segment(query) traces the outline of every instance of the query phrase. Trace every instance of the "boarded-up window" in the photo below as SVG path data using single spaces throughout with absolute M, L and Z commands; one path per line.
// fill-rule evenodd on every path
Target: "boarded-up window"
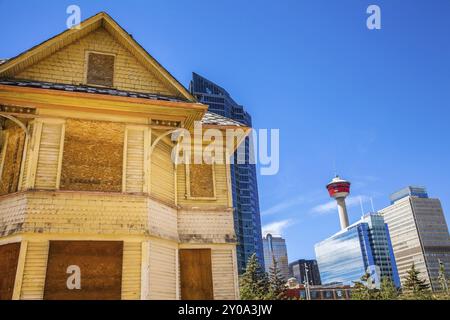
M 94 53 L 88 53 L 87 70 L 87 75 L 86 79 L 88 84 L 106 86 L 111 87 L 113 86 L 114 70 L 114 57 L 113 55 Z
M 213 166 L 208 164 L 189 164 L 189 182 L 190 197 L 199 198 L 211 198 L 215 197 L 214 182 L 214 175 Z
M 52 300 L 56 299 L 61 300 L 117 300 L 121 299 L 122 270 L 123 252 L 123 242 L 119 241 L 50 241 L 49 255 L 48 260 L 44 294 L 44 299 Z
M 70 119 L 66 121 L 66 125 L 60 190 L 89 191 L 122 192 L 123 161 L 124 125 L 116 123 L 97 121 L 92 121 L 74 120 Z
M 210 300 L 214 299 L 213 288 L 211 254 L 211 249 L 182 249 L 179 251 L 180 265 L 181 297 L 184 300 Z
M 0 246 L 0 300 L 11 300 L 13 293 L 16 274 L 19 255 L 20 249 L 20 243 L 9 244 Z
M 25 132 L 20 128 L 14 125 L 7 130 L 7 139 L 3 148 L 1 166 L 0 195 L 16 192 L 18 190 L 18 186 L 20 175 L 20 168 L 22 160 L 25 138 Z

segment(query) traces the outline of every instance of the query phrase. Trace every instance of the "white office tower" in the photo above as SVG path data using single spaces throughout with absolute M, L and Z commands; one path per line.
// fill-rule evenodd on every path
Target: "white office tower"
M 388 225 L 395 258 L 401 282 L 403 284 L 407 275 L 407 272 L 413 263 L 422 276 L 432 287 L 433 291 L 438 291 L 442 290 L 441 285 L 438 280 L 439 270 L 439 262 L 444 263 L 447 279 L 450 279 L 450 238 L 448 229 L 441 204 L 439 199 L 433 199 L 429 198 L 425 188 L 421 187 L 413 187 L 409 186 L 391 195 L 391 205 L 385 208 L 380 211 Z

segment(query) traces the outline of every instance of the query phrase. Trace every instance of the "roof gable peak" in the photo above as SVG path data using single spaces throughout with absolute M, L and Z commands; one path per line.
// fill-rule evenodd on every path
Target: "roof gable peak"
M 98 29 L 103 28 L 119 43 L 124 47 L 148 70 L 154 74 L 179 97 L 187 101 L 195 102 L 196 100 L 182 84 L 180 83 L 157 61 L 124 29 L 110 16 L 105 12 L 102 11 L 88 18 L 81 22 L 78 28 L 68 29 L 53 37 L 7 61 L 0 65 L 0 78 L 10 78 L 31 66 L 71 44 Z

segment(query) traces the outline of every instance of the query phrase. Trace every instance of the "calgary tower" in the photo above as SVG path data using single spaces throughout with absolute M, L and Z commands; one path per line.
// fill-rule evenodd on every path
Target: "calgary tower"
M 330 183 L 328 183 L 326 187 L 329 193 L 330 197 L 334 198 L 337 202 L 338 209 L 341 228 L 342 229 L 348 228 L 349 224 L 347 210 L 345 200 L 350 192 L 350 182 L 340 178 L 337 174 L 336 177 L 332 179 Z

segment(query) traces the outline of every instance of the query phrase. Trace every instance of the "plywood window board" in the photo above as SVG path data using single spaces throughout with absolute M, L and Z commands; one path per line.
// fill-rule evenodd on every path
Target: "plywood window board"
M 215 172 L 214 164 L 196 164 L 190 163 L 192 164 L 186 164 L 186 172 L 187 196 L 189 199 L 208 200 L 216 200 Z
M 179 252 L 180 274 L 181 296 L 181 300 L 210 300 L 214 299 L 214 293 L 212 273 L 211 249 L 180 249 Z
M 5 142 L 5 149 L 1 156 L 3 159 L 0 164 L 1 166 L 0 195 L 16 192 L 18 189 L 21 167 L 23 153 L 25 141 L 25 133 L 20 127 L 12 127 L 8 129 L 8 136 Z
M 86 54 L 86 83 L 92 85 L 108 87 L 113 87 L 114 83 L 115 63 L 115 55 L 97 52 L 88 51 Z
M 122 289 L 123 251 L 124 245 L 122 241 L 50 241 L 44 293 L 44 300 L 120 300 Z M 79 289 L 75 288 L 69 288 L 67 285 L 67 280 L 70 275 L 67 270 L 72 266 L 76 266 L 79 270 L 80 279 L 81 285 Z
M 13 296 L 14 287 L 19 257 L 20 249 L 20 242 L 16 243 L 13 243 L 0 246 L 0 300 L 11 300 Z
M 62 162 L 61 183 L 60 190 L 82 191 L 122 192 L 124 143 L 125 125 L 118 123 L 100 121 L 91 121 L 68 119 L 66 125 L 64 144 L 64 150 Z

